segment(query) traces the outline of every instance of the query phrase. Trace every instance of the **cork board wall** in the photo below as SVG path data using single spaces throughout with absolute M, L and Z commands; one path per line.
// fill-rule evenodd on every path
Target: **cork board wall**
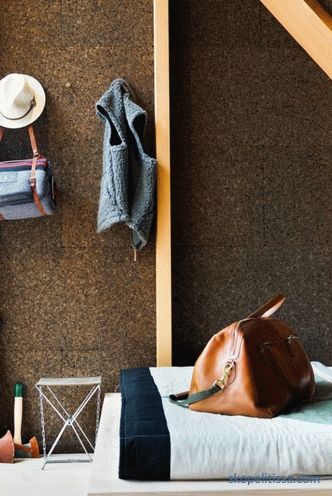
M 287 297 L 285 306 L 279 313 L 301 336 L 312 358 L 332 365 L 331 305 L 331 246 L 332 181 L 331 168 L 332 82 L 257 0 L 242 0 L 222 1 L 172 0 L 171 5 L 171 65 L 172 179 L 173 275 L 173 356 L 175 365 L 192 364 L 212 334 L 234 320 L 244 317 L 276 292 L 283 291 Z M 324 0 L 323 4 L 331 9 L 332 1 Z
M 45 113 L 36 124 L 35 129 L 42 150 L 52 162 L 60 193 L 56 215 L 47 219 L 0 223 L 0 311 L 5 323 L 0 335 L 0 435 L 13 426 L 13 384 L 20 380 L 27 386 L 24 408 L 24 438 L 39 435 L 38 400 L 33 386 L 41 376 L 76 375 L 102 375 L 103 391 L 113 391 L 118 383 L 119 367 L 155 365 L 155 257 L 153 236 L 135 264 L 130 244 L 129 229 L 119 225 L 102 234 L 96 234 L 96 222 L 102 163 L 103 126 L 95 114 L 94 105 L 115 77 L 125 77 L 133 87 L 139 102 L 148 112 L 147 150 L 153 154 L 153 0 L 104 1 L 32 0 L 6 0 L 1 3 L 0 24 L 0 77 L 12 72 L 26 73 L 38 78 L 46 89 L 47 104 Z M 27 133 L 10 131 L 0 149 L 0 160 L 30 156 Z M 48 441 L 60 426 L 47 411 Z M 71 437 L 64 437 L 61 449 L 73 450 L 78 446 Z M 71 392 L 66 399 L 69 408 L 74 408 L 80 399 L 78 393 Z M 91 408 L 83 422 L 93 432 L 94 415 Z

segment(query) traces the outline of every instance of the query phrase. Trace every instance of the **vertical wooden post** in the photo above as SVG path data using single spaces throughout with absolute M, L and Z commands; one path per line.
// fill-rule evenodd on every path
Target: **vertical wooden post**
M 172 362 L 172 303 L 171 270 L 171 200 L 170 167 L 170 113 L 169 94 L 170 90 L 169 77 L 169 0 L 154 0 L 154 46 L 155 80 L 155 116 L 156 138 L 156 153 L 158 165 L 157 196 L 157 229 L 156 252 L 156 330 L 157 366 L 170 366 Z

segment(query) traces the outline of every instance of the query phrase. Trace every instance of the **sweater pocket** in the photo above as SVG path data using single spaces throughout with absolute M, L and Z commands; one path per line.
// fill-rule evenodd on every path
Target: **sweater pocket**
M 128 191 L 128 150 L 125 144 L 110 146 L 108 151 L 104 155 L 104 170 L 101 182 L 100 197 L 98 215 L 97 232 L 102 231 L 117 223 L 127 222 L 129 218 Z

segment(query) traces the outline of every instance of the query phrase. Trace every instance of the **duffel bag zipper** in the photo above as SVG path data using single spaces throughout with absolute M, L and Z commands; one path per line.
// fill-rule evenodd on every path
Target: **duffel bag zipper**
M 237 345 L 238 338 L 237 340 L 238 332 L 242 323 L 251 320 L 250 318 L 245 318 L 235 323 L 234 328 L 232 335 L 232 342 L 229 357 L 230 360 L 234 360 L 238 358 L 240 349 L 239 348 L 236 353 L 236 349 Z

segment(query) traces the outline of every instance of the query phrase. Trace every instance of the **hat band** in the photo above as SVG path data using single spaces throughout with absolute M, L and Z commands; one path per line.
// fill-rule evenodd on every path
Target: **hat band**
M 23 115 L 19 117 L 13 118 L 6 116 L 0 109 L 0 114 L 4 117 L 9 120 L 14 120 L 12 121 L 20 120 L 27 116 L 35 105 L 36 105 L 36 103 L 35 99 L 33 99 L 30 104 L 30 106 L 28 110 Z

